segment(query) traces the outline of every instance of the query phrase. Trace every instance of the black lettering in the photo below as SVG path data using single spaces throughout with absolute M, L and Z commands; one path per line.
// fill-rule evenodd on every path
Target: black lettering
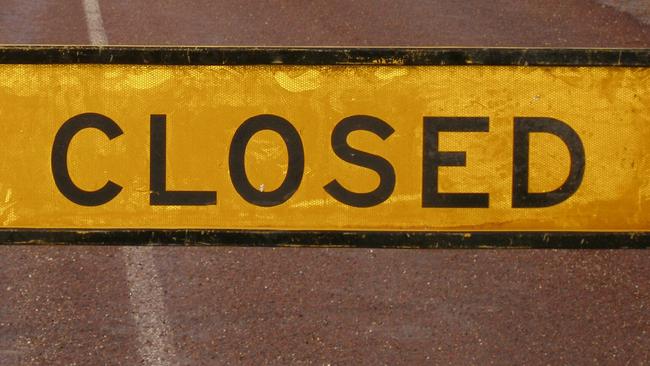
M 166 115 L 151 115 L 150 120 L 150 205 L 215 205 L 217 198 L 216 192 L 212 191 L 168 191 L 166 187 Z
M 555 205 L 567 199 L 576 192 L 582 181 L 585 168 L 585 154 L 584 147 L 577 133 L 567 124 L 557 119 L 538 117 L 515 117 L 514 122 L 513 161 L 512 208 L 539 207 L 546 207 Z M 567 147 L 570 155 L 570 169 L 568 177 L 560 187 L 550 192 L 529 192 L 529 134 L 538 132 L 552 134 L 560 138 Z
M 304 169 L 304 153 L 302 141 L 297 131 L 290 122 L 278 116 L 265 114 L 252 117 L 247 120 L 237 129 L 231 142 L 229 154 L 229 168 L 231 180 L 235 189 L 247 201 L 255 205 L 267 207 L 279 205 L 288 200 L 297 190 L 302 180 Z M 264 130 L 270 130 L 279 134 L 287 147 L 288 155 L 288 166 L 287 173 L 283 182 L 276 190 L 263 192 L 252 186 L 246 174 L 245 167 L 245 153 L 248 142 L 256 133 Z
M 440 166 L 466 166 L 466 152 L 439 152 L 439 132 L 489 132 L 489 119 L 485 117 L 424 117 L 423 141 L 422 207 L 469 208 L 489 208 L 489 193 L 440 193 L 438 185 L 438 172 Z
M 85 206 L 96 206 L 104 204 L 110 201 L 120 193 L 122 187 L 109 180 L 103 187 L 95 191 L 90 191 L 84 190 L 78 187 L 73 183 L 69 173 L 67 162 L 68 148 L 73 137 L 80 131 L 87 128 L 94 128 L 99 130 L 105 134 L 110 140 L 124 133 L 114 121 L 107 117 L 100 114 L 92 113 L 83 113 L 75 116 L 67 120 L 58 131 L 55 137 L 52 149 L 51 162 L 51 166 L 54 180 L 57 187 L 64 196 L 71 201 L 77 204 Z
M 357 115 L 342 119 L 333 130 L 331 138 L 331 145 L 336 155 L 346 162 L 373 170 L 379 175 L 380 181 L 376 189 L 372 191 L 363 193 L 353 192 L 343 187 L 336 179 L 324 186 L 325 191 L 337 200 L 345 204 L 356 207 L 369 207 L 377 205 L 385 201 L 393 192 L 396 181 L 395 171 L 391 164 L 385 159 L 379 156 L 355 149 L 348 145 L 347 138 L 351 132 L 360 130 L 372 132 L 384 141 L 395 131 L 390 125 L 378 118 L 365 115 Z

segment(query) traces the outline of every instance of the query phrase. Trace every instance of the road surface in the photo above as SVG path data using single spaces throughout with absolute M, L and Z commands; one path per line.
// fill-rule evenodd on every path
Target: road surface
M 650 251 L 457 250 L 284 249 L 223 247 L 209 248 L 139 248 L 64 246 L 0 246 L 0 365 L 119 365 L 314 364 L 318 365 L 397 364 L 584 364 L 641 365 L 650 363 Z M 650 47 L 649 2 L 573 0 L 423 1 L 213 1 L 78 0 L 40 1 L 3 0 L 0 9 L 0 43 L 43 44 L 114 44 L 428 46 Z

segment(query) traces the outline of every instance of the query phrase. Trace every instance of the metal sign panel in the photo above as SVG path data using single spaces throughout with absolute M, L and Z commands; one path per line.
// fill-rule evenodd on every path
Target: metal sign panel
M 8 48 L 0 51 L 0 152 L 4 158 L 0 172 L 0 237 L 11 242 L 155 243 L 196 244 L 404 246 L 429 247 L 523 246 L 552 247 L 647 247 L 650 228 L 650 72 L 646 51 L 456 50 L 365 50 L 296 50 Z

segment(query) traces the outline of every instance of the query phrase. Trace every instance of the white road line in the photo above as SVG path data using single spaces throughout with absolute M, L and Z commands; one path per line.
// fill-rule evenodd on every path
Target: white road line
M 98 0 L 83 0 L 84 9 L 85 13 L 89 36 L 91 44 L 96 45 L 106 45 L 108 42 L 106 34 L 104 27 L 99 4 Z
M 169 339 L 171 332 L 170 328 L 165 318 L 164 294 L 158 278 L 158 274 L 150 247 L 125 247 L 123 249 L 129 286 L 129 296 L 135 321 L 138 329 L 139 346 L 138 351 L 145 365 L 165 366 L 174 364 L 175 350 Z
M 121 250 L 125 261 L 130 303 L 132 308 L 132 314 L 138 330 L 139 354 L 145 366 L 173 366 L 176 353 L 174 347 L 170 341 L 171 331 L 165 317 L 166 311 L 164 303 L 164 293 L 160 283 L 152 252 L 150 247 L 126 247 Z M 83 0 L 89 38 L 92 45 L 107 45 L 108 41 L 104 27 L 98 0 Z

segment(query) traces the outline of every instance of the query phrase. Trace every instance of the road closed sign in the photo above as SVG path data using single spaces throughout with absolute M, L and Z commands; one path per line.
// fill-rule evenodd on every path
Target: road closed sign
M 530 50 L 361 50 L 121 49 L 45 48 L 4 48 L 0 54 L 0 154 L 0 236 L 7 242 L 170 243 L 174 244 L 319 245 L 445 247 L 511 246 L 516 247 L 647 247 L 650 228 L 650 69 L 648 51 Z

